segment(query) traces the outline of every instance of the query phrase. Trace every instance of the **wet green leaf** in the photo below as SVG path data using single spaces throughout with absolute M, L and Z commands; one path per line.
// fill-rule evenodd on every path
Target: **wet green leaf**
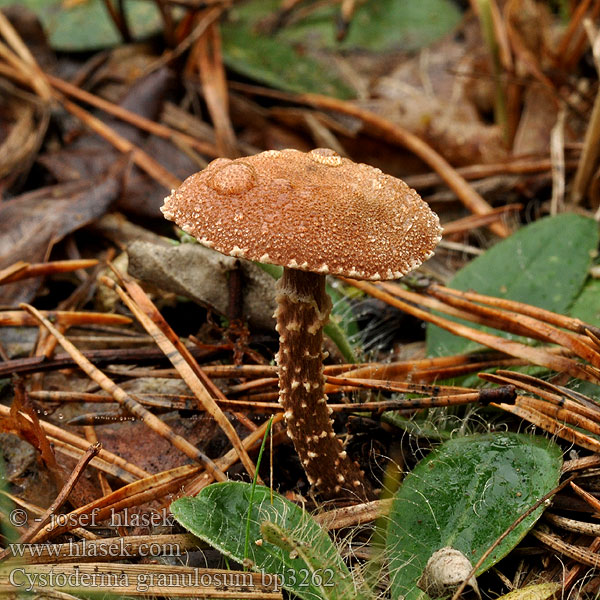
M 573 214 L 564 214 L 553 217 L 547 217 L 523 228 L 491 248 L 460 270 L 450 282 L 449 287 L 461 290 L 471 289 L 479 293 L 507 298 L 527 303 L 560 313 L 565 313 L 579 293 L 587 274 L 591 261 L 591 256 L 598 246 L 598 227 L 594 220 Z M 429 324 L 427 330 L 427 354 L 435 356 L 468 352 L 478 348 L 477 344 Z M 474 324 L 466 323 L 472 327 L 486 329 Z M 507 338 L 511 334 L 500 334 Z
M 254 570 L 280 576 L 283 587 L 305 600 L 341 600 L 357 598 L 351 574 L 326 532 L 306 511 L 266 487 L 256 486 L 253 498 L 250 484 L 239 482 L 226 482 L 215 484 L 203 489 L 198 496 L 191 498 L 180 498 L 171 504 L 171 513 L 185 528 L 240 564 L 247 558 L 251 559 Z M 250 534 L 249 555 L 244 557 L 248 511 L 250 511 Z M 266 540 L 278 535 L 282 538 L 276 544 Z M 293 551 L 296 545 L 301 551 Z
M 516 518 L 557 485 L 562 462 L 561 450 L 547 439 L 519 434 L 503 433 L 463 437 L 445 443 L 422 460 L 406 478 L 395 497 L 390 515 L 387 540 L 387 550 L 390 561 L 391 595 L 395 598 L 403 597 L 407 600 L 428 597 L 415 587 L 428 560 L 435 551 L 447 546 L 460 550 L 474 565 L 499 536 L 514 522 Z M 508 553 L 522 538 L 542 513 L 544 507 L 540 507 L 510 533 L 484 562 L 478 573 L 482 573 Z

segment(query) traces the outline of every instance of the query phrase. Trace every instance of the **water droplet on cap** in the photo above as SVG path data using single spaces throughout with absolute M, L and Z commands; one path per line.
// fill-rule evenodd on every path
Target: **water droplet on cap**
M 217 192 L 223 194 L 237 194 L 245 192 L 255 186 L 255 175 L 254 170 L 251 166 L 241 163 L 229 162 L 214 172 L 211 172 L 211 176 L 207 181 L 208 186 Z

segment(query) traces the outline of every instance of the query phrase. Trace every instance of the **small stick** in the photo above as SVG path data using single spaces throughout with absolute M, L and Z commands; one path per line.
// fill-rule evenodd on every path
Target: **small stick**
M 0 272 L 0 284 L 5 284 L 32 277 L 48 275 L 56 273 L 63 273 L 75 270 L 88 268 L 97 265 L 99 261 L 95 259 L 78 259 L 74 260 L 66 260 L 31 264 L 20 261 Z M 16 266 L 16 271 L 11 273 L 9 270 Z
M 40 518 L 36 525 L 31 528 L 20 538 L 19 543 L 25 543 L 34 538 L 50 520 L 52 516 L 65 502 L 91 459 L 96 456 L 101 448 L 101 444 L 97 443 L 91 445 L 78 462 L 65 484 L 56 498 L 50 506 Z M 12 552 L 11 548 L 9 545 L 4 551 L 0 552 L 0 561 L 6 559 Z
M 445 303 L 469 314 L 473 314 L 482 318 L 490 325 L 508 332 L 527 336 L 546 342 L 560 345 L 570 350 L 596 367 L 600 367 L 600 353 L 590 346 L 586 337 L 563 331 L 532 316 L 515 313 L 511 311 L 482 306 L 450 292 L 441 290 L 435 285 L 428 287 L 428 293 Z M 398 294 L 402 293 L 400 286 L 395 286 Z
M 576 204 L 580 204 L 587 193 L 590 181 L 594 173 L 600 151 L 597 141 L 600 134 L 600 92 L 597 91 L 584 139 L 584 144 L 577 171 L 575 177 L 571 193 L 571 201 Z M 595 44 L 598 37 L 598 33 L 594 31 L 595 39 L 591 42 Z M 596 64 L 597 71 L 600 72 L 600 65 Z
M 150 476 L 150 474 L 142 469 L 126 461 L 122 458 L 102 448 L 99 454 L 99 458 L 115 466 L 120 472 L 112 474 L 130 483 L 133 478 L 138 479 Z M 86 440 L 55 425 L 43 420 L 39 420 L 39 424 L 50 438 L 52 442 L 56 444 L 56 439 L 75 448 L 81 452 L 86 450 L 89 445 Z M 10 415 L 10 408 L 0 404 L 0 416 L 5 417 Z
M 530 533 L 544 544 L 553 550 L 570 558 L 580 563 L 597 568 L 600 567 L 600 558 L 596 552 L 592 552 L 586 549 L 574 545 L 568 544 L 559 537 L 555 535 L 537 529 L 533 529 Z
M 389 513 L 392 503 L 392 497 L 387 499 L 377 500 L 351 506 L 328 510 L 328 511 L 314 515 L 315 520 L 330 531 L 333 530 L 351 527 L 356 527 L 365 523 L 372 522 L 381 516 Z
M 111 0 L 103 0 L 105 7 L 114 23 L 121 35 L 123 42 L 128 43 L 132 42 L 132 37 L 123 8 L 123 4 L 122 0 L 119 0 L 119 9 L 115 8 Z
M 595 415 L 596 420 L 588 418 L 569 408 L 562 408 L 551 403 L 531 397 L 525 396 L 520 396 L 518 403 L 519 406 L 533 409 L 554 419 L 577 427 L 595 435 L 600 435 L 600 425 L 597 420 L 598 415 Z
M 133 349 L 106 349 L 87 351 L 80 353 L 89 361 L 98 364 L 109 364 L 113 365 L 134 362 L 138 364 L 164 360 L 164 353 L 157 348 Z M 12 359 L 0 365 L 0 377 L 12 374 L 27 374 L 42 371 L 54 370 L 73 367 L 77 364 L 69 354 L 61 354 L 50 360 L 38 356 L 19 359 Z M 120 372 L 118 368 L 113 368 L 106 371 L 130 377 L 143 376 L 150 376 L 149 370 L 141 369 L 130 369 L 126 372 Z M 174 377 L 174 371 L 170 369 L 152 370 L 153 376 L 166 377 Z M 214 351 L 196 350 L 192 354 L 205 358 L 214 354 Z M 31 324 L 34 325 L 36 321 L 32 320 Z
M 546 512 L 543 519 L 564 530 L 583 535 L 592 536 L 600 536 L 600 524 L 596 523 L 584 522 L 561 516 L 557 514 Z
M 530 422 L 553 435 L 555 435 L 569 442 L 580 446 L 594 452 L 600 452 L 600 441 L 568 427 L 563 424 L 551 419 L 539 411 L 524 405 L 521 399 L 526 397 L 517 396 L 517 401 L 515 405 L 509 405 L 504 403 L 494 404 L 491 405 L 498 407 L 519 417 Z
M 517 212 L 523 208 L 523 204 L 513 203 L 494 209 L 483 215 L 472 215 L 443 224 L 443 230 L 442 234 L 445 238 L 455 234 L 469 232 L 475 228 L 485 226 L 514 212 Z
M 469 300 L 512 311 L 544 321 L 552 325 L 570 330 L 576 333 L 585 334 L 589 331 L 595 332 L 600 336 L 600 329 L 588 324 L 577 318 L 571 317 L 550 311 L 539 307 L 509 299 L 486 295 L 471 291 L 464 291 L 446 287 L 438 284 L 433 284 L 433 288 L 442 292 Z
M 569 56 L 568 51 L 572 44 L 573 39 L 578 31 L 589 7 L 591 3 L 591 0 L 581 0 L 573 14 L 565 31 L 558 45 L 555 56 L 563 68 L 565 66 Z
M 461 167 L 456 169 L 461 176 L 467 180 L 483 179 L 497 175 L 512 174 L 532 174 L 543 173 L 547 171 L 551 171 L 552 166 L 552 162 L 550 158 L 529 158 L 522 156 L 516 156 L 499 163 L 485 164 L 478 164 Z M 440 185 L 444 182 L 437 173 L 433 172 L 428 173 L 411 175 L 406 176 L 404 180 L 409 186 L 420 190 Z M 571 159 L 566 163 L 566 167 L 570 170 L 576 168 L 577 163 Z M 497 211 L 500 207 L 493 209 L 492 214 Z M 507 207 L 515 206 L 509 203 Z M 569 146 L 565 143 L 565 149 Z
M 103 495 L 107 495 L 113 491 L 109 484 L 104 473 L 100 471 L 97 474 L 99 484 Z M 98 443 L 99 441 L 94 427 L 90 426 L 84 426 L 84 433 L 87 440 L 91 443 Z
M 600 422 L 600 407 L 591 401 L 583 404 L 577 394 L 572 392 L 566 388 L 562 388 L 529 375 L 509 371 L 499 370 L 495 373 L 479 373 L 478 376 L 483 380 L 504 385 L 508 384 L 536 394 L 546 400 L 556 405 L 576 412 L 590 419 Z
M 106 473 L 121 480 L 126 483 L 136 482 L 139 478 L 134 476 L 113 462 L 109 462 L 105 458 L 95 457 L 89 464 L 100 472 Z M 53 447 L 55 453 L 65 455 L 77 460 L 86 452 L 58 438 L 49 435 L 48 438 Z
M 22 261 L 18 261 L 0 271 L 0 284 L 4 283 L 11 278 L 18 276 L 29 267 L 29 263 Z
M 247 451 L 252 448 L 258 448 L 260 445 L 270 422 L 274 425 L 283 420 L 283 411 L 272 416 L 272 420 L 266 420 L 255 430 L 250 432 L 242 441 L 244 447 Z M 181 491 L 181 495 L 194 496 L 213 481 L 211 474 L 207 472 L 201 473 L 188 483 L 184 485 Z M 238 455 L 236 450 L 233 448 L 222 456 L 216 459 L 216 464 L 224 470 L 226 470 L 238 460 Z
M 563 597 L 569 597 L 569 592 L 571 588 L 579 578 L 585 566 L 580 562 L 571 568 L 564 577 L 561 593 L 566 595 Z M 597 555 L 600 550 L 600 537 L 596 537 L 591 543 L 588 550 L 592 555 Z
M 118 325 L 131 324 L 131 319 L 123 315 L 109 314 L 105 313 L 70 311 L 40 311 L 41 314 L 53 322 L 59 325 L 63 325 L 68 327 L 73 326 L 91 324 Z M 12 311 L 0 311 L 0 326 L 10 326 L 14 327 L 29 326 L 36 326 L 40 323 L 25 311 L 10 310 Z
M 579 496 L 596 512 L 600 512 L 600 501 L 594 496 L 573 482 L 570 483 L 571 487 L 575 493 Z
M 99 522 L 112 517 L 117 513 L 125 508 L 137 506 L 156 499 L 180 489 L 182 483 L 199 471 L 202 467 L 198 465 L 184 465 L 148 477 L 125 486 L 108 495 L 97 499 L 66 514 L 64 520 L 37 533 L 31 541 L 33 543 L 39 543 L 59 534 L 70 531 L 83 522 L 90 522 L 90 517 Z

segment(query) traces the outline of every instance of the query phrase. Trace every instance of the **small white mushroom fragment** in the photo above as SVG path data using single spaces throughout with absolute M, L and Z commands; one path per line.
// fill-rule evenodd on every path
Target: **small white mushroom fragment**
M 417 193 L 400 180 L 384 174 L 378 169 L 343 158 L 332 150 L 320 148 L 307 153 L 294 150 L 270 151 L 234 160 L 216 159 L 204 170 L 190 177 L 166 199 L 162 210 L 164 215 L 201 241 L 210 240 L 213 248 L 223 253 L 284 266 L 284 273 L 278 284 L 276 319 L 281 344 L 277 357 L 279 369 L 280 401 L 285 411 L 288 433 L 294 444 L 309 481 L 315 481 L 323 496 L 334 497 L 345 494 L 365 499 L 371 495 L 359 468 L 345 452 L 333 429 L 323 388 L 322 359 L 322 331 L 329 318 L 331 302 L 325 291 L 325 274 L 375 280 L 397 278 L 415 268 L 430 256 L 441 237 L 439 219 Z
M 459 550 L 449 547 L 444 547 L 434 553 L 428 561 L 421 577 L 417 583 L 418 587 L 433 599 L 450 596 L 463 582 L 470 574 L 473 566 L 467 557 Z M 478 598 L 481 598 L 477 582 L 474 576 L 469 579 L 467 583 L 474 591 Z

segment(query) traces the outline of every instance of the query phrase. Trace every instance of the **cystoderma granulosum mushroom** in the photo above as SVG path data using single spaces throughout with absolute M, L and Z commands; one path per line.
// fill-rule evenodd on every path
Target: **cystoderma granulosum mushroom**
M 324 389 L 322 341 L 322 330 L 328 319 L 331 303 L 325 289 L 325 276 L 329 274 L 369 280 L 397 279 L 417 267 L 432 254 L 441 237 L 439 219 L 417 193 L 401 181 L 365 164 L 357 164 L 328 149 L 316 149 L 306 153 L 294 150 L 271 151 L 233 160 L 221 158 L 215 160 L 204 170 L 191 176 L 164 201 L 163 214 L 205 245 L 228 255 L 283 266 L 285 271 L 278 283 L 276 318 L 280 344 L 277 360 L 279 373 L 280 401 L 284 409 L 288 433 L 294 444 L 309 481 L 327 498 L 351 494 L 365 499 L 369 493 L 358 465 L 345 452 L 333 429 Z

